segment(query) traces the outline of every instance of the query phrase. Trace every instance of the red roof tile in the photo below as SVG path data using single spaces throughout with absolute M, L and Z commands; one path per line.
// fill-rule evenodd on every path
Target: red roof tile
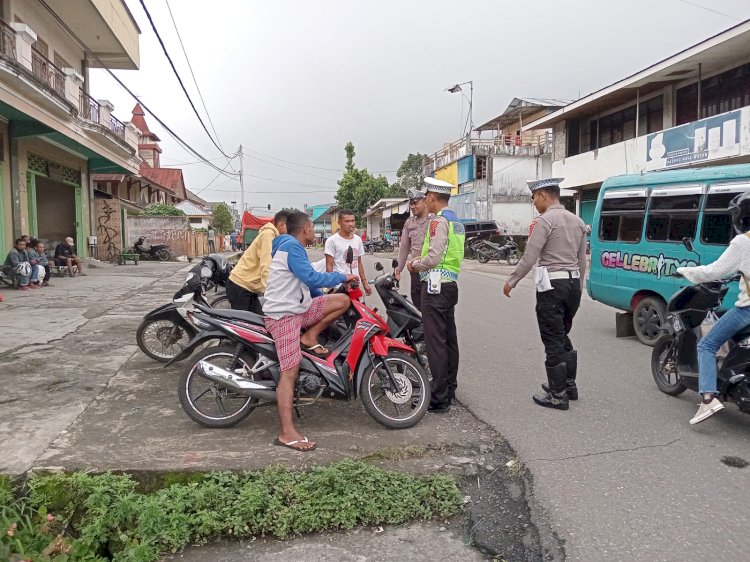
M 146 123 L 144 111 L 138 102 L 136 104 L 132 112 L 132 117 L 131 122 L 139 129 L 140 129 L 144 136 L 150 137 L 152 139 L 156 141 L 160 141 L 157 135 L 150 131 Z
M 149 181 L 154 183 L 170 191 L 182 200 L 186 199 L 186 194 L 182 169 L 164 168 L 153 168 L 144 162 L 140 168 L 140 175 Z

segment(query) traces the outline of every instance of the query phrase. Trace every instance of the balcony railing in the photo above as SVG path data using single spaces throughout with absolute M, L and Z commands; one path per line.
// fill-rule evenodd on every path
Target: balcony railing
M 38 51 L 32 47 L 32 72 L 36 79 L 48 88 L 64 98 L 65 96 L 65 76 L 62 71 L 57 66 Z
M 100 104 L 85 92 L 81 91 L 80 94 L 80 115 L 85 119 L 98 123 L 100 122 Z
M 110 120 L 109 127 L 112 132 L 124 140 L 125 138 L 125 127 L 123 123 L 116 118 L 110 114 Z
M 16 61 L 16 32 L 9 26 L 4 21 L 0 20 L 0 57 L 8 59 L 14 62 Z

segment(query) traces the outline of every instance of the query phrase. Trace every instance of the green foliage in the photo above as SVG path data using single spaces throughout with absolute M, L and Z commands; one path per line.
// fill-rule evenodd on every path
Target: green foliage
M 390 186 L 389 197 L 406 197 L 407 189 L 422 189 L 422 164 L 425 156 L 420 153 L 414 154 L 410 153 L 407 157 L 401 164 L 396 173 L 398 179 Z
M 143 211 L 143 216 L 185 216 L 185 213 L 181 210 L 171 205 L 163 204 L 153 204 Z
M 285 207 L 281 209 L 286 212 L 289 213 L 296 212 L 300 212 L 300 209 L 293 207 Z
M 260 472 L 191 474 L 187 479 L 174 476 L 156 487 L 152 481 L 143 491 L 129 475 L 73 473 L 38 476 L 28 482 L 28 494 L 15 501 L 9 482 L 0 480 L 0 560 L 30 559 L 36 562 L 102 561 L 110 558 L 116 562 L 151 562 L 167 552 L 174 552 L 189 544 L 202 543 L 224 536 L 250 537 L 256 535 L 270 535 L 282 539 L 301 534 L 387 523 L 402 523 L 414 518 L 447 517 L 457 512 L 462 505 L 461 495 L 453 480 L 443 475 L 418 476 L 387 471 L 359 461 L 348 460 L 326 467 L 317 467 L 305 472 L 296 472 L 279 465 Z
M 214 207 L 212 215 L 212 225 L 218 232 L 226 234 L 234 230 L 234 220 L 230 209 L 228 205 L 224 203 L 220 203 Z
M 389 188 L 387 178 L 381 175 L 375 177 L 365 169 L 359 169 L 354 165 L 355 149 L 352 143 L 348 142 L 345 148 L 347 158 L 344 175 L 338 182 L 339 188 L 335 197 L 339 208 L 347 208 L 353 210 L 360 226 L 364 223 L 364 215 L 368 207 L 380 199 L 388 196 Z

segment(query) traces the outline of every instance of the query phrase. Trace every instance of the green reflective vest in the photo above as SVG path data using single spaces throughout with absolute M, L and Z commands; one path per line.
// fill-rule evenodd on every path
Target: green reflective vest
M 442 259 L 432 270 L 440 270 L 442 281 L 457 281 L 464 254 L 465 228 L 453 211 L 446 208 L 438 212 L 435 216 L 442 216 L 448 220 L 448 243 Z M 428 227 L 422 250 L 422 257 L 428 256 L 431 234 L 431 229 Z M 420 273 L 420 280 L 425 281 L 429 275 L 429 271 Z

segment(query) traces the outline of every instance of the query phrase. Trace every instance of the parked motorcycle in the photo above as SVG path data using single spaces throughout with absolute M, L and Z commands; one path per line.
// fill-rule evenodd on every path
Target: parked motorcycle
M 491 260 L 496 260 L 499 262 L 503 260 L 507 261 L 508 265 L 516 265 L 520 259 L 520 255 L 517 245 L 509 235 L 502 246 L 487 240 L 480 239 L 473 247 L 476 258 L 479 262 L 483 264 L 487 263 Z
M 145 247 L 146 236 L 141 236 L 134 245 L 134 252 L 138 254 L 141 259 L 150 259 L 162 261 L 169 261 L 172 257 L 168 244 L 156 244 Z
M 384 252 L 388 253 L 394 251 L 394 246 L 390 241 L 386 240 L 378 239 L 373 240 L 369 240 L 364 243 L 365 252 L 371 255 L 377 252 Z
M 194 327 L 187 313 L 194 304 L 215 308 L 227 308 L 228 299 L 225 294 L 220 294 L 209 302 L 206 297 L 207 292 L 212 288 L 225 285 L 233 265 L 219 254 L 212 254 L 191 269 L 182 287 L 174 294 L 172 302 L 159 307 L 146 314 L 136 333 L 136 340 L 139 347 L 149 358 L 162 362 L 168 362 L 178 355 L 199 330 Z
M 467 238 L 465 241 L 464 252 L 464 259 L 476 259 L 476 248 L 483 240 L 482 238 L 474 236 L 476 237 Z
M 389 337 L 389 326 L 376 312 L 360 302 L 361 291 L 352 285 L 339 287 L 338 291 L 348 293 L 357 321 L 329 347 L 330 352 L 327 358 L 303 351 L 295 396 L 295 406 L 312 405 L 323 395 L 344 400 L 361 399 L 367 413 L 384 426 L 395 429 L 412 427 L 423 417 L 428 407 L 431 392 L 429 376 L 419 363 L 414 349 L 402 342 Z M 190 313 L 196 326 L 202 330 L 175 360 L 186 357 L 198 346 L 210 339 L 223 338 L 227 343 L 205 349 L 190 361 L 179 381 L 178 392 L 181 405 L 190 418 L 207 427 L 230 427 L 245 419 L 262 401 L 275 402 L 280 373 L 274 341 L 264 325 L 263 318 L 250 312 L 238 311 L 218 311 L 197 305 L 197 310 Z

